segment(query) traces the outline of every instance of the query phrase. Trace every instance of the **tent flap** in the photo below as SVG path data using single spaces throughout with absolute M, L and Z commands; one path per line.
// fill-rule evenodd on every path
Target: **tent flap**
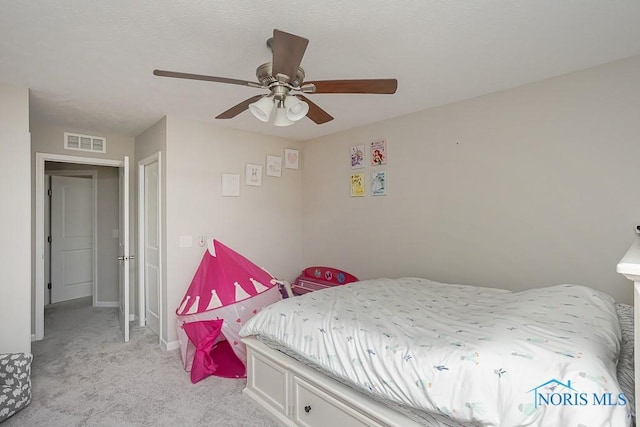
M 189 339 L 196 347 L 191 373 L 191 382 L 194 384 L 216 372 L 218 366 L 214 361 L 211 355 L 216 340 L 220 334 L 222 328 L 223 320 L 210 320 L 185 323 L 183 328 Z

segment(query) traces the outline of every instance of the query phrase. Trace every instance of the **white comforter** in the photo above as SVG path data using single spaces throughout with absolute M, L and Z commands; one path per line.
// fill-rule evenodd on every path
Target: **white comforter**
M 615 376 L 621 333 L 612 298 L 602 293 L 582 286 L 564 285 L 518 292 L 510 292 L 496 289 L 444 284 L 417 278 L 368 280 L 285 300 L 268 307 L 249 321 L 240 332 L 241 336 L 259 335 L 285 346 L 339 378 L 376 397 L 423 410 L 445 414 L 461 422 L 471 422 L 488 426 L 628 426 L 631 420 Z

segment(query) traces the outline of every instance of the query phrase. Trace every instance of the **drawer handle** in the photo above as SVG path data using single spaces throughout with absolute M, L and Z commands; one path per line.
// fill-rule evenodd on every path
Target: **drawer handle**
M 308 405 L 304 407 L 305 412 L 308 413 L 310 412 L 311 408 L 311 407 L 312 406 Z

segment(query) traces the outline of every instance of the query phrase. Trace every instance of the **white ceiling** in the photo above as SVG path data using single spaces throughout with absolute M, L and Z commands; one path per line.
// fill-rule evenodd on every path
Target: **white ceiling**
M 29 86 L 32 117 L 99 132 L 135 136 L 165 115 L 177 115 L 263 134 L 303 140 L 461 100 L 640 54 L 640 1 L 630 0 L 327 0 L 315 2 L 299 0 L 191 0 L 80 0 L 38 1 L 0 0 L 0 82 Z M 255 81 L 255 67 L 272 59 L 265 42 L 275 28 L 310 39 L 302 65 L 309 80 L 373 78 L 398 78 L 399 86 L 396 95 L 308 95 L 316 103 L 336 118 L 320 126 L 306 119 L 282 129 L 259 121 L 247 111 L 231 120 L 217 121 L 213 117 L 261 90 L 209 82 L 154 77 L 154 68 Z

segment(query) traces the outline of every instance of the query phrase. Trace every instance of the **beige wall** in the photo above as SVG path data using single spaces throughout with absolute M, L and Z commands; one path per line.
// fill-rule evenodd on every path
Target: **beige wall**
M 135 177 L 137 161 L 160 150 L 163 154 L 163 205 L 165 249 L 163 295 L 166 318 L 164 342 L 176 341 L 174 310 L 189 284 L 204 251 L 197 243 L 197 236 L 215 237 L 281 277 L 292 281 L 304 265 L 321 264 L 337 266 L 364 278 L 412 275 L 444 281 L 521 289 L 565 282 L 585 284 L 610 293 L 621 301 L 632 303 L 631 283 L 615 272 L 615 266 L 634 238 L 633 228 L 640 220 L 640 200 L 634 197 L 640 174 L 636 159 L 640 157 L 639 131 L 640 57 L 635 58 L 331 135 L 301 144 L 174 117 L 165 118 L 136 138 L 106 134 L 108 154 L 63 151 L 63 132 L 96 133 L 37 121 L 31 123 L 32 143 L 29 160 L 28 89 L 0 85 L 0 134 L 2 173 L 0 192 L 13 206 L 0 214 L 4 238 L 13 245 L 4 245 L 0 263 L 7 275 L 0 287 L 0 351 L 30 349 L 28 308 L 31 297 L 30 276 L 31 210 L 29 166 L 36 152 L 117 159 L 131 156 L 132 247 L 135 240 Z M 356 198 L 349 197 L 349 147 L 386 137 L 389 154 L 388 179 L 388 196 Z M 283 148 L 299 148 L 304 155 L 300 170 L 283 169 L 281 178 L 263 176 L 263 187 L 244 186 L 245 163 L 264 164 L 266 154 L 283 155 Z M 242 174 L 241 197 L 220 197 L 221 173 Z M 181 235 L 193 235 L 194 247 L 179 248 L 179 240 Z M 369 175 L 375 168 L 369 166 L 363 170 Z
M 614 271 L 617 263 L 634 240 L 634 228 L 640 221 L 640 198 L 637 191 L 640 180 L 640 57 L 636 57 L 591 69 L 305 142 L 304 146 L 306 161 L 303 177 L 303 264 L 325 264 L 343 268 L 361 278 L 409 276 L 421 276 L 441 281 L 492 286 L 516 290 L 560 283 L 578 283 L 600 289 L 627 303 L 632 303 L 632 283 Z M 349 148 L 355 144 L 366 144 L 379 138 L 388 140 L 389 163 L 385 168 L 388 174 L 388 196 L 353 198 L 349 197 Z M 364 171 L 369 175 L 374 168 L 369 166 Z
M 283 169 L 281 178 L 263 176 L 262 187 L 244 186 L 244 173 L 246 162 L 264 165 L 267 154 L 283 156 L 284 148 L 300 148 L 299 144 L 282 138 L 263 136 L 171 116 L 167 119 L 166 142 L 166 223 L 167 229 L 165 246 L 167 259 L 166 282 L 166 304 L 168 316 L 167 341 L 176 341 L 175 310 L 188 287 L 205 250 L 197 244 L 197 236 L 214 237 L 271 272 L 276 277 L 290 280 L 298 274 L 301 263 L 301 184 L 302 170 Z M 240 197 L 221 197 L 221 173 L 238 173 L 242 175 Z M 181 235 L 193 236 L 195 246 L 188 248 L 178 247 Z
M 87 157 L 100 159 L 121 160 L 126 156 L 130 156 L 130 245 L 132 252 L 135 247 L 136 230 L 135 226 L 136 222 L 135 201 L 135 169 L 133 160 L 135 155 L 135 138 L 127 136 L 114 134 L 106 134 L 86 129 L 67 126 L 33 119 L 30 125 L 32 138 L 31 139 L 31 170 L 33 183 L 31 187 L 32 207 L 32 230 L 33 236 L 32 245 L 35 249 L 35 153 L 42 153 L 62 155 L 76 157 Z M 106 153 L 95 153 L 64 149 L 64 132 L 94 135 L 106 138 Z M 131 313 L 133 313 L 136 306 L 135 291 L 135 286 L 131 286 L 130 299 Z M 131 272 L 130 283 L 135 283 L 134 267 Z M 105 254 L 112 253 L 110 249 L 105 249 Z M 81 169 L 90 168 L 85 165 Z M 106 225 L 111 227 L 111 221 Z M 31 285 L 35 287 L 35 282 Z M 36 327 L 33 325 L 32 330 Z
M 0 283 L 0 352 L 31 352 L 30 332 L 31 265 L 30 182 L 29 94 L 27 88 L 8 85 L 0 83 L 0 196 L 3 207 L 0 211 L 0 234 L 2 241 L 0 248 L 0 269 L 2 276 Z

